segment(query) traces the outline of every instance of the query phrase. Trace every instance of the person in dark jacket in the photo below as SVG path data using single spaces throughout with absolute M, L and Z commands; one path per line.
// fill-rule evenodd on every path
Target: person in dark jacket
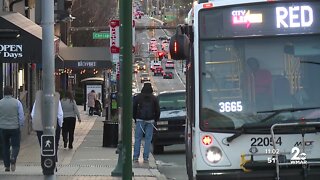
M 133 118 L 135 121 L 135 138 L 134 147 L 133 162 L 137 163 L 140 155 L 140 151 L 141 141 L 144 133 L 145 135 L 145 142 L 143 156 L 143 162 L 148 164 L 149 160 L 148 159 L 149 157 L 151 141 L 152 141 L 154 124 L 159 119 L 160 115 L 160 108 L 158 99 L 153 95 L 153 91 L 152 87 L 150 83 L 145 83 L 141 91 L 141 93 L 136 96 L 133 103 Z

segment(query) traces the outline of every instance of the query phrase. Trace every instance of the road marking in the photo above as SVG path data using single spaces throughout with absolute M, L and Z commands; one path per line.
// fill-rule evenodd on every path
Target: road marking
M 179 78 L 179 79 L 183 85 L 184 87 L 185 89 L 186 87 L 186 86 L 184 82 L 183 82 L 181 77 L 180 76 L 180 74 L 179 76 L 176 68 L 175 67 L 175 72 L 176 74 Z

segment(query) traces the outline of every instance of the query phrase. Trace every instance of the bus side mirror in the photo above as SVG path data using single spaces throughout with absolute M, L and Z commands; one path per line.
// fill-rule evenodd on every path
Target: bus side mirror
M 185 34 L 176 34 L 170 38 L 169 48 L 171 57 L 171 59 L 178 60 L 184 60 L 189 59 L 189 48 L 190 42 L 188 36 Z

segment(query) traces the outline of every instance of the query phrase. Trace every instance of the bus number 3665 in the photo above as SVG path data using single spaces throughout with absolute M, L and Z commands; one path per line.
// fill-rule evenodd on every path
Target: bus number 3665
M 222 112 L 241 112 L 243 109 L 241 101 L 233 101 L 231 102 L 220 102 L 219 104 L 220 108 L 219 111 Z

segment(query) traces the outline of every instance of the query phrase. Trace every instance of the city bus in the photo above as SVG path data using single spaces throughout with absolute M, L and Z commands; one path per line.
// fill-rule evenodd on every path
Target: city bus
M 320 29 L 320 1 L 304 0 L 289 1 L 253 0 L 223 0 L 203 1 L 194 4 L 186 24 L 178 25 L 175 33 L 170 39 L 170 56 L 176 60 L 186 60 L 187 81 L 186 86 L 187 116 L 185 136 L 186 146 L 186 166 L 189 179 L 254 180 L 258 179 L 269 180 L 318 180 L 320 176 Z

